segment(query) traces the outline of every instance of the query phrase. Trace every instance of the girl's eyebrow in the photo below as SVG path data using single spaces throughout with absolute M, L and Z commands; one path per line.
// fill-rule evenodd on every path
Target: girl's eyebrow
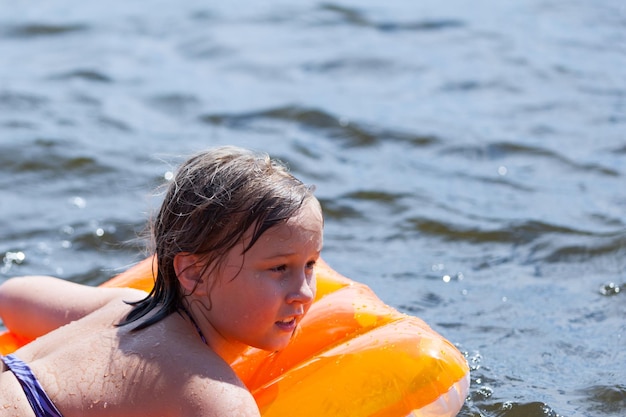
M 282 258 L 288 258 L 293 257 L 299 255 L 299 252 L 295 251 L 297 252 L 288 252 L 284 253 L 280 252 L 271 254 L 264 257 L 264 258 L 269 260 L 273 259 Z
M 292 251 L 294 252 L 277 253 L 268 255 L 264 257 L 266 259 L 271 260 L 269 259 L 280 258 L 286 258 L 298 256 L 302 254 L 304 252 L 296 251 Z M 321 253 L 321 250 L 317 250 L 311 254 L 319 257 Z

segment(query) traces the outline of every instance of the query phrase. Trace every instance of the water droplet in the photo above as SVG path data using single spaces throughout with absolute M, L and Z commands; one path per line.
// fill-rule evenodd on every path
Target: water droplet
M 86 200 L 81 197 L 77 196 L 70 199 L 71 204 L 72 204 L 78 208 L 82 209 L 82 208 L 86 207 Z
M 611 282 L 600 287 L 600 294 L 604 295 L 605 296 L 613 296 L 619 294 L 621 290 L 620 286 L 612 282 Z
M 5 259 L 13 262 L 18 264 L 23 262 L 24 261 L 26 257 L 24 253 L 20 251 L 16 252 L 6 252 L 5 257 Z
M 442 271 L 445 267 L 445 265 L 441 263 L 437 264 L 433 264 L 431 267 L 431 270 L 434 271 Z
M 62 233 L 68 235 L 72 235 L 74 232 L 74 228 L 71 226 L 67 225 L 63 227 L 62 227 L 61 231 Z
M 3 260 L 3 265 L 0 269 L 0 273 L 6 273 L 10 270 L 13 265 L 17 265 L 21 264 L 25 260 L 26 256 L 23 252 L 19 251 L 15 252 L 9 252 L 11 251 L 5 253 Z
M 477 394 L 484 398 L 490 398 L 493 394 L 493 389 L 489 388 L 491 387 L 482 386 L 477 390 Z

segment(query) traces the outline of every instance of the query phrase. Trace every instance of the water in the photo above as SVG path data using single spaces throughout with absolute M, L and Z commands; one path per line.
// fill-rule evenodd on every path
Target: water
M 315 185 L 326 212 L 326 244 L 323 256 L 338 272 L 369 284 L 386 303 L 423 318 L 465 352 L 473 368 L 471 392 L 461 416 L 624 416 L 626 411 L 626 8 L 619 0 L 438 1 L 263 1 L 209 4 L 201 1 L 79 3 L 59 0 L 38 3 L 0 0 L 0 255 L 0 279 L 17 274 L 49 274 L 96 285 L 141 258 L 143 224 L 160 199 L 151 193 L 183 157 L 202 148 L 231 143 L 263 150 L 288 162 L 297 176 Z

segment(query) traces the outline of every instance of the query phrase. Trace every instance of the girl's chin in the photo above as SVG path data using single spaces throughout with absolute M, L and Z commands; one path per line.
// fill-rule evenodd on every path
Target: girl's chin
M 268 351 L 280 351 L 288 346 L 292 338 L 293 333 L 287 334 L 280 337 L 275 337 L 270 340 L 266 340 L 260 343 L 253 345 L 251 345 L 257 348 Z

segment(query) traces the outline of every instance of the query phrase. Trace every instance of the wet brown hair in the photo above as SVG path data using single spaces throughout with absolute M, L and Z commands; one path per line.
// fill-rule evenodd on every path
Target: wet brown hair
M 304 184 L 288 172 L 286 166 L 266 155 L 235 147 L 222 147 L 203 152 L 191 157 L 181 165 L 169 186 L 159 212 L 152 225 L 152 237 L 157 263 L 157 272 L 154 287 L 145 299 L 132 303 L 133 309 L 119 325 L 124 325 L 135 322 L 156 308 L 156 313 L 136 326 L 133 330 L 143 329 L 184 308 L 183 303 L 184 294 L 174 268 L 174 257 L 181 252 L 202 255 L 204 267 L 216 271 L 227 252 L 243 239 L 245 232 L 252 228 L 252 238 L 242 252 L 248 251 L 266 230 L 294 216 L 307 199 L 313 199 L 313 188 Z

